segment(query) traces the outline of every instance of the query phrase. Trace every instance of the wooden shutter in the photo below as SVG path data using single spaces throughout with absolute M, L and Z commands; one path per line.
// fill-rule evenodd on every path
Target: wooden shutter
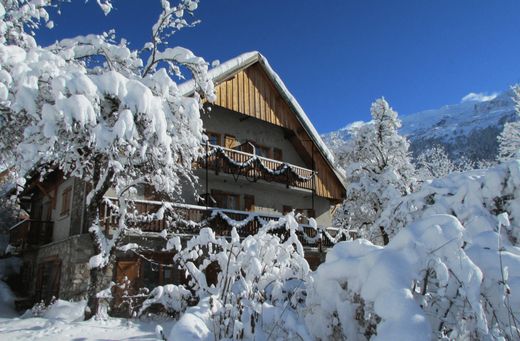
M 224 147 L 232 149 L 239 145 L 239 144 L 235 136 L 229 135 L 225 135 L 224 143 Z
M 68 215 L 70 210 L 70 203 L 71 199 L 72 187 L 70 186 L 63 190 L 62 194 L 62 198 L 60 214 L 61 216 Z

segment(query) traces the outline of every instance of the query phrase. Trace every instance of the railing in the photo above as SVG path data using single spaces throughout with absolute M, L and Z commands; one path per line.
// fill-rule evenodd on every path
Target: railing
M 198 234 L 198 229 L 202 226 L 210 226 L 219 236 L 229 236 L 233 226 L 237 227 L 240 236 L 245 237 L 255 234 L 263 227 L 270 222 L 278 222 L 284 215 L 260 212 L 250 212 L 219 208 L 172 203 L 166 203 L 155 201 L 134 200 L 129 211 L 130 216 L 126 224 L 130 227 L 135 227 L 144 232 L 160 232 L 165 229 L 171 229 L 187 235 Z M 309 247 L 330 247 L 334 244 L 330 238 L 323 236 L 321 228 L 315 228 L 308 224 L 308 219 L 303 216 L 298 216 L 299 227 L 297 234 L 302 244 Z M 112 214 L 115 198 L 107 198 L 111 203 L 105 203 L 100 216 L 100 221 L 105 230 L 109 231 L 117 225 L 117 215 Z M 283 238 L 288 236 L 289 232 L 283 223 L 269 231 Z M 157 219 L 156 213 L 164 206 L 169 206 L 168 214 L 164 214 L 162 219 Z
M 299 166 L 241 151 L 214 145 L 209 145 L 202 147 L 207 149 L 206 155 L 198 162 L 197 166 L 201 168 L 207 168 L 218 173 L 222 172 L 239 176 L 243 176 L 248 179 L 254 181 L 261 179 L 270 182 L 279 182 L 291 186 L 304 189 L 313 190 L 313 177 L 315 173 L 311 170 Z
M 19 222 L 9 229 L 10 237 L 10 244 L 15 247 L 23 249 L 32 246 L 40 246 L 52 242 L 53 228 L 53 221 L 46 221 L 30 219 L 26 219 Z

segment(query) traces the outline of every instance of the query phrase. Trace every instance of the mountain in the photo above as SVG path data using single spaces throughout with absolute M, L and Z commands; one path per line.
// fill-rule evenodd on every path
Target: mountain
M 510 89 L 496 96 L 489 96 L 483 100 L 467 100 L 458 104 L 444 106 L 439 109 L 428 110 L 408 115 L 399 116 L 402 122 L 400 133 L 408 138 L 411 144 L 410 148 L 413 154 L 417 155 L 434 145 L 443 145 L 451 158 L 455 159 L 463 155 L 475 161 L 484 160 L 494 160 L 497 154 L 498 148 L 497 137 L 503 129 L 504 123 L 518 120 L 512 98 L 513 93 Z M 341 129 L 322 135 L 323 140 L 334 149 L 338 145 L 350 138 L 350 130 L 364 122 L 354 122 Z

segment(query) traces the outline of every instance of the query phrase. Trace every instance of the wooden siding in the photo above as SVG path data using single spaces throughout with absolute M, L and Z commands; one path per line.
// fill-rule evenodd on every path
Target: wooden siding
M 314 154 L 315 169 L 318 173 L 316 180 L 316 195 L 337 201 L 342 200 L 345 196 L 345 189 L 317 147 L 311 140 L 312 139 L 298 120 L 296 115 L 278 91 L 261 66 L 258 62 L 233 75 L 228 79 L 219 82 L 216 88 L 217 99 L 214 104 L 276 125 L 285 128 L 287 138 L 291 141 L 309 169 L 312 168 L 312 158 Z

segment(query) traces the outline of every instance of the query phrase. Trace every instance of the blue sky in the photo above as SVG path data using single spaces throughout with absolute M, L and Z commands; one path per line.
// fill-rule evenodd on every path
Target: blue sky
M 327 1 L 265 0 L 259 1 L 231 0 L 202 0 L 195 16 L 203 22 L 196 27 L 184 30 L 172 37 L 171 45 L 179 45 L 189 48 L 209 61 L 217 59 L 223 61 L 247 51 L 258 50 L 265 55 L 321 133 L 337 129 L 357 120 L 369 120 L 370 102 L 383 95 L 401 115 L 459 102 L 469 92 L 490 93 L 504 90 L 512 84 L 520 81 L 520 1 L 516 0 L 387 0 Z M 128 39 L 134 48 L 140 48 L 150 35 L 150 28 L 159 14 L 159 0 L 114 0 L 114 10 L 105 18 L 93 0 L 86 4 L 82 0 L 77 0 L 70 4 L 62 4 L 62 16 L 54 16 L 55 29 L 43 29 L 37 34 L 42 44 L 79 34 L 98 33 L 114 27 L 119 36 Z

